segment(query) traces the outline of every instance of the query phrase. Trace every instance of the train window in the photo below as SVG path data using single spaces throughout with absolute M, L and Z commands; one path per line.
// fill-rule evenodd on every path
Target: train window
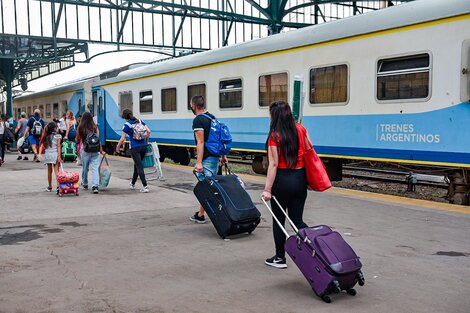
M 162 112 L 176 112 L 177 110 L 177 105 L 176 98 L 177 92 L 176 88 L 168 88 L 166 89 L 162 89 L 161 92 L 161 98 Z
M 190 102 L 193 96 L 199 95 L 204 97 L 205 100 L 206 96 L 206 85 L 204 84 L 198 84 L 196 85 L 189 85 L 188 88 L 188 102 L 187 100 L 188 106 L 188 110 L 191 110 L 191 106 Z
M 68 106 L 67 101 L 62 101 L 61 104 L 62 114 L 65 113 L 69 112 L 68 111 Z
M 310 92 L 309 99 L 311 104 L 341 103 L 347 102 L 348 90 L 348 68 L 346 64 L 337 65 L 310 69 Z
M 242 79 L 233 79 L 231 80 L 227 80 L 219 82 L 219 106 L 221 109 L 236 108 L 242 108 Z
M 57 103 L 53 103 L 52 110 L 52 112 L 53 116 L 57 117 L 61 117 L 59 115 L 59 104 Z
M 120 114 L 124 109 L 128 109 L 133 110 L 133 108 L 132 91 L 125 91 L 123 92 L 119 92 L 119 108 Z
M 93 91 L 92 96 L 92 104 L 91 108 L 89 103 L 90 111 L 93 115 L 93 116 L 97 115 L 98 96 L 98 95 L 97 91 Z
M 26 113 L 27 111 L 27 117 L 29 118 L 32 114 L 32 110 L 31 106 L 28 106 L 27 109 Z
M 429 96 L 430 76 L 430 58 L 429 54 L 420 54 L 409 56 L 396 58 L 382 59 L 378 61 L 377 80 L 377 100 L 390 100 L 409 99 L 426 98 Z
M 104 97 L 100 96 L 98 102 L 98 115 L 102 115 L 103 113 L 103 98 Z
M 139 95 L 139 107 L 140 113 L 152 113 L 153 111 L 153 97 L 151 89 L 150 91 L 141 91 Z
M 45 114 L 46 118 L 51 118 L 52 116 L 51 108 L 51 104 L 46 104 Z M 53 118 L 58 118 L 58 116 L 53 116 Z
M 45 116 L 44 105 L 40 104 L 42 105 L 39 105 L 39 109 L 41 112 L 42 117 L 44 117 Z
M 259 106 L 263 107 L 267 107 L 273 102 L 282 100 L 287 102 L 288 94 L 288 77 L 287 73 L 280 73 L 276 74 L 264 75 L 259 77 Z

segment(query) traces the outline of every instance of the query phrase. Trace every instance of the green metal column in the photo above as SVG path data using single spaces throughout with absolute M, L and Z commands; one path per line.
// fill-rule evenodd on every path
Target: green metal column
M 13 111 L 12 107 L 13 103 L 12 96 L 12 84 L 14 77 L 14 67 L 13 60 L 11 59 L 1 59 L 0 64 L 1 64 L 0 68 L 3 75 L 5 79 L 7 96 L 6 103 L 6 115 L 10 116 L 11 118 L 13 115 Z
M 280 33 L 283 27 L 281 22 L 282 20 L 282 12 L 284 12 L 285 4 L 286 0 L 271 0 L 269 1 L 270 17 L 271 23 L 268 27 L 268 34 L 271 35 Z

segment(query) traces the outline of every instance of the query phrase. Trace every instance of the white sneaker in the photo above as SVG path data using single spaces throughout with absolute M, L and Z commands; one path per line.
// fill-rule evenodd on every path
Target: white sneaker
M 149 190 L 148 186 L 144 186 L 146 187 L 142 187 L 140 190 L 141 193 L 148 193 L 149 191 Z
M 133 184 L 132 183 L 132 182 L 129 183 L 129 187 L 132 191 L 133 190 L 135 189 L 135 185 Z

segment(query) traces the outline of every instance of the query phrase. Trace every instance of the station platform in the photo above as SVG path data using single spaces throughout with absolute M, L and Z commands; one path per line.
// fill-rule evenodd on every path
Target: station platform
M 62 198 L 44 191 L 47 184 L 45 166 L 31 161 L 16 161 L 16 154 L 7 154 L 5 163 L 0 169 L 0 313 L 47 312 L 238 312 L 355 312 L 362 313 L 405 312 L 468 313 L 470 306 L 470 208 L 333 188 L 325 193 L 309 192 L 304 217 L 308 225 L 328 224 L 340 232 L 361 258 L 366 284 L 362 287 L 356 286 L 357 295 L 352 297 L 344 293 L 332 296 L 332 304 L 326 304 L 314 294 L 295 264 L 288 257 L 288 268 L 284 270 L 267 267 L 263 261 L 274 254 L 271 216 L 260 200 L 265 177 L 241 175 L 252 198 L 262 213 L 262 222 L 251 235 L 240 235 L 227 240 L 220 239 L 209 221 L 202 225 L 190 222 L 189 218 L 199 206 L 192 190 L 195 184 L 192 168 L 163 163 L 164 180 L 150 181 L 150 194 L 139 194 L 140 180 L 133 191 L 128 188 L 133 166 L 131 159 L 110 157 L 112 175 L 109 188 L 96 195 L 80 189 L 80 196 L 66 195 Z M 65 163 L 65 170 L 82 171 L 74 163 Z

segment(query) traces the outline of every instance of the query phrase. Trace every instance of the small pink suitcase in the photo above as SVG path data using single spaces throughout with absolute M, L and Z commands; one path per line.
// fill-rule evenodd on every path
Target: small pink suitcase
M 64 171 L 62 164 L 60 167 L 60 171 L 57 176 L 57 180 L 59 184 L 59 191 L 58 195 L 61 197 L 65 194 L 71 193 L 76 195 L 77 196 L 78 196 L 79 184 L 79 173 L 77 172 L 68 172 Z

